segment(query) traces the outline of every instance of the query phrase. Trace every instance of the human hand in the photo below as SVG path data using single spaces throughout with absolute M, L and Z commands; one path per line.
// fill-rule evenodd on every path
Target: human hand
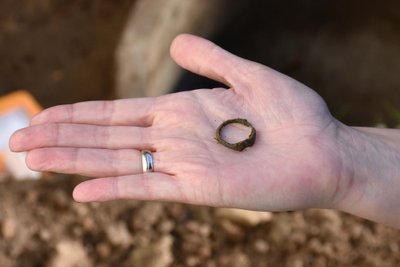
M 75 188 L 73 195 L 77 201 L 102 201 L 116 199 L 162 200 L 188 203 L 271 211 L 290 210 L 312 207 L 332 207 L 345 196 L 350 171 L 342 152 L 343 145 L 340 140 L 342 125 L 331 116 L 324 101 L 312 90 L 290 78 L 262 65 L 234 56 L 210 42 L 192 35 L 181 35 L 176 38 L 171 47 L 171 55 L 180 66 L 199 74 L 217 80 L 229 86 L 229 90 L 221 88 L 197 90 L 150 98 L 87 102 L 53 107 L 42 112 L 32 120 L 31 126 L 16 132 L 9 141 L 12 151 L 28 151 L 26 163 L 32 170 L 77 174 L 98 178 L 83 182 Z M 254 145 L 241 152 L 231 150 L 217 143 L 215 139 L 215 130 L 223 121 L 239 117 L 247 119 L 257 129 L 257 137 Z M 155 161 L 155 173 L 142 173 L 140 151 L 144 149 L 152 150 Z M 239 127 L 229 127 L 226 134 L 233 139 L 241 139 L 244 130 Z

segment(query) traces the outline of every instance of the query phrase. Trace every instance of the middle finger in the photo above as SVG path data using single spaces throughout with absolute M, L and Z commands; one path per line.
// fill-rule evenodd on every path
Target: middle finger
M 121 149 L 125 148 L 144 149 L 153 149 L 153 143 L 162 136 L 162 130 L 156 130 L 152 127 L 115 126 L 105 126 L 78 124 L 56 123 L 58 124 L 45 124 L 28 127 L 18 131 L 12 136 L 10 144 L 11 148 L 15 151 L 24 151 L 37 148 L 52 147 L 75 147 Z

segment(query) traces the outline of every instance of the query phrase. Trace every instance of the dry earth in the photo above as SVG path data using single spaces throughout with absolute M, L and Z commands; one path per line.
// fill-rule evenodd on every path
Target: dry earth
M 293 212 L 272 214 L 266 213 L 235 213 L 225 210 L 168 203 L 156 203 L 129 201 L 122 201 L 106 203 L 78 204 L 71 199 L 71 188 L 78 180 L 78 177 L 60 176 L 50 176 L 39 182 L 28 182 L 20 183 L 12 181 L 2 184 L 0 191 L 0 262 L 2 267 L 27 266 L 79 267 L 86 266 L 126 266 L 155 267 L 180 266 L 239 267 L 286 266 L 290 267 L 313 266 L 317 267 L 330 266 L 398 266 L 400 262 L 400 234 L 395 230 L 348 215 L 328 210 L 309 210 L 302 212 Z

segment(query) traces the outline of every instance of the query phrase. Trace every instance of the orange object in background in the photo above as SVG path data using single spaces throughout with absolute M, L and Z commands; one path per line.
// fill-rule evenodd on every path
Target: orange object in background
M 31 94 L 24 90 L 19 90 L 4 96 L 0 96 L 0 116 L 7 112 L 11 111 L 14 109 L 22 108 L 31 118 L 42 110 L 41 106 L 36 101 Z
M 31 118 L 42 110 L 41 106 L 37 102 L 27 91 L 20 90 L 0 97 L 0 173 L 4 173 L 8 168 L 11 175 L 23 179 L 23 176 L 37 176 L 25 166 L 24 157 L 19 153 L 13 153 L 9 151 L 8 144 L 8 140 L 13 132 L 21 128 L 28 126 Z

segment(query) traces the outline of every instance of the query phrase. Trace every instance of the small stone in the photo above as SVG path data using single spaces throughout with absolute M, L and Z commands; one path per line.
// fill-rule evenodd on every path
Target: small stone
M 235 224 L 230 221 L 226 220 L 221 220 L 219 223 L 219 224 L 223 230 L 228 236 L 233 238 L 238 239 L 242 238 L 244 236 L 244 232 L 243 231 L 239 226 Z
M 126 265 L 130 266 L 153 267 L 167 267 L 171 265 L 173 261 L 172 247 L 173 243 L 173 238 L 170 234 L 161 238 L 161 239 L 144 247 L 139 247 L 133 250 L 130 255 L 128 264 Z
M 200 264 L 200 259 L 198 257 L 194 256 L 188 256 L 186 259 L 186 266 L 191 267 L 196 266 Z
M 134 229 L 148 229 L 158 222 L 163 211 L 163 205 L 160 203 L 151 202 L 153 203 L 144 203 L 137 211 L 133 216 L 132 221 L 132 225 Z
M 49 230 L 45 229 L 41 229 L 39 233 L 40 238 L 44 241 L 49 241 L 51 238 L 51 232 Z
M 75 211 L 80 217 L 84 217 L 88 215 L 90 211 L 87 205 L 82 203 L 72 202 L 72 206 Z
M 163 234 L 167 234 L 171 232 L 174 228 L 175 227 L 175 223 L 171 220 L 165 220 L 160 223 L 158 227 L 158 231 Z
M 235 251 L 234 253 L 230 254 L 221 255 L 219 259 L 218 266 L 225 267 L 250 267 L 251 265 L 250 259 L 249 259 L 247 255 L 240 251 Z
M 193 221 L 188 221 L 186 224 L 186 228 L 190 231 L 194 233 L 198 233 L 198 229 L 200 228 L 200 224 L 196 221 L 195 221 L 191 220 Z
M 136 245 L 140 247 L 144 247 L 149 245 L 151 242 L 151 238 L 148 233 L 147 231 L 139 231 L 141 232 L 136 232 L 133 236 L 133 243 Z
M 210 225 L 206 224 L 202 224 L 199 229 L 199 232 L 198 233 L 203 237 L 209 237 L 211 233 L 211 229 Z
M 111 256 L 112 250 L 109 244 L 105 243 L 106 242 L 102 242 L 96 245 L 96 251 L 100 258 L 105 259 L 109 258 Z
M 107 227 L 106 232 L 107 236 L 111 243 L 112 244 L 116 246 L 128 247 L 132 242 L 132 237 L 129 231 L 124 223 L 121 222 L 116 224 L 112 224 Z
M 81 226 L 80 225 L 76 225 L 72 227 L 71 231 L 73 235 L 74 236 L 80 238 L 83 236 L 84 232 Z
M 259 239 L 255 240 L 254 244 L 254 248 L 256 252 L 263 254 L 267 252 L 268 252 L 269 248 L 269 244 L 264 240 L 262 239 Z
M 287 214 L 282 214 L 279 218 L 278 220 L 277 220 L 271 225 L 268 236 L 270 241 L 275 245 L 281 245 L 285 243 L 289 238 L 292 232 L 292 222 Z
M 186 225 L 187 229 L 194 233 L 195 233 L 203 237 L 207 237 L 210 235 L 211 231 L 211 229 L 209 225 L 207 224 L 202 224 L 196 221 L 189 221 Z
M 290 255 L 286 262 L 285 266 L 288 267 L 303 267 L 305 266 L 304 261 L 304 255 L 296 254 Z
M 38 201 L 39 195 L 38 191 L 34 190 L 30 190 L 29 192 L 28 190 L 25 196 L 27 203 L 33 204 L 34 203 Z
M 202 237 L 196 234 L 192 233 L 185 233 L 185 234 L 183 237 L 183 242 L 182 249 L 185 253 L 189 254 L 193 254 L 198 252 L 199 249 L 205 241 Z
M 251 226 L 249 227 L 255 226 L 262 223 L 269 222 L 271 221 L 273 216 L 272 213 L 268 212 L 263 212 L 244 210 L 240 209 L 224 208 L 219 208 L 215 211 L 217 216 L 245 226 Z
M 319 236 L 321 233 L 320 225 L 311 225 L 308 227 L 308 231 L 311 236 Z
M 7 218 L 3 221 L 2 226 L 2 230 L 1 228 L 2 236 L 5 238 L 3 239 L 9 240 L 13 238 L 16 235 L 17 229 L 18 228 L 16 220 L 9 218 Z
M 56 254 L 49 262 L 48 266 L 55 267 L 89 267 L 93 266 L 93 265 L 85 249 L 81 243 L 76 241 L 70 240 L 64 240 L 59 242 L 56 246 Z
M 84 218 L 82 222 L 82 226 L 83 230 L 87 232 L 91 232 L 93 231 L 95 227 L 95 223 L 93 219 L 91 217 L 88 217 Z
M 212 253 L 212 250 L 210 245 L 203 245 L 205 246 L 201 246 L 198 251 L 198 254 L 202 259 L 210 257 Z
M 294 260 L 293 265 L 290 266 L 297 267 L 303 267 L 304 265 L 303 261 L 299 259 L 295 261 Z
M 64 191 L 61 190 L 57 190 L 52 193 L 51 200 L 57 209 L 65 209 L 69 206 L 70 200 L 69 198 Z

